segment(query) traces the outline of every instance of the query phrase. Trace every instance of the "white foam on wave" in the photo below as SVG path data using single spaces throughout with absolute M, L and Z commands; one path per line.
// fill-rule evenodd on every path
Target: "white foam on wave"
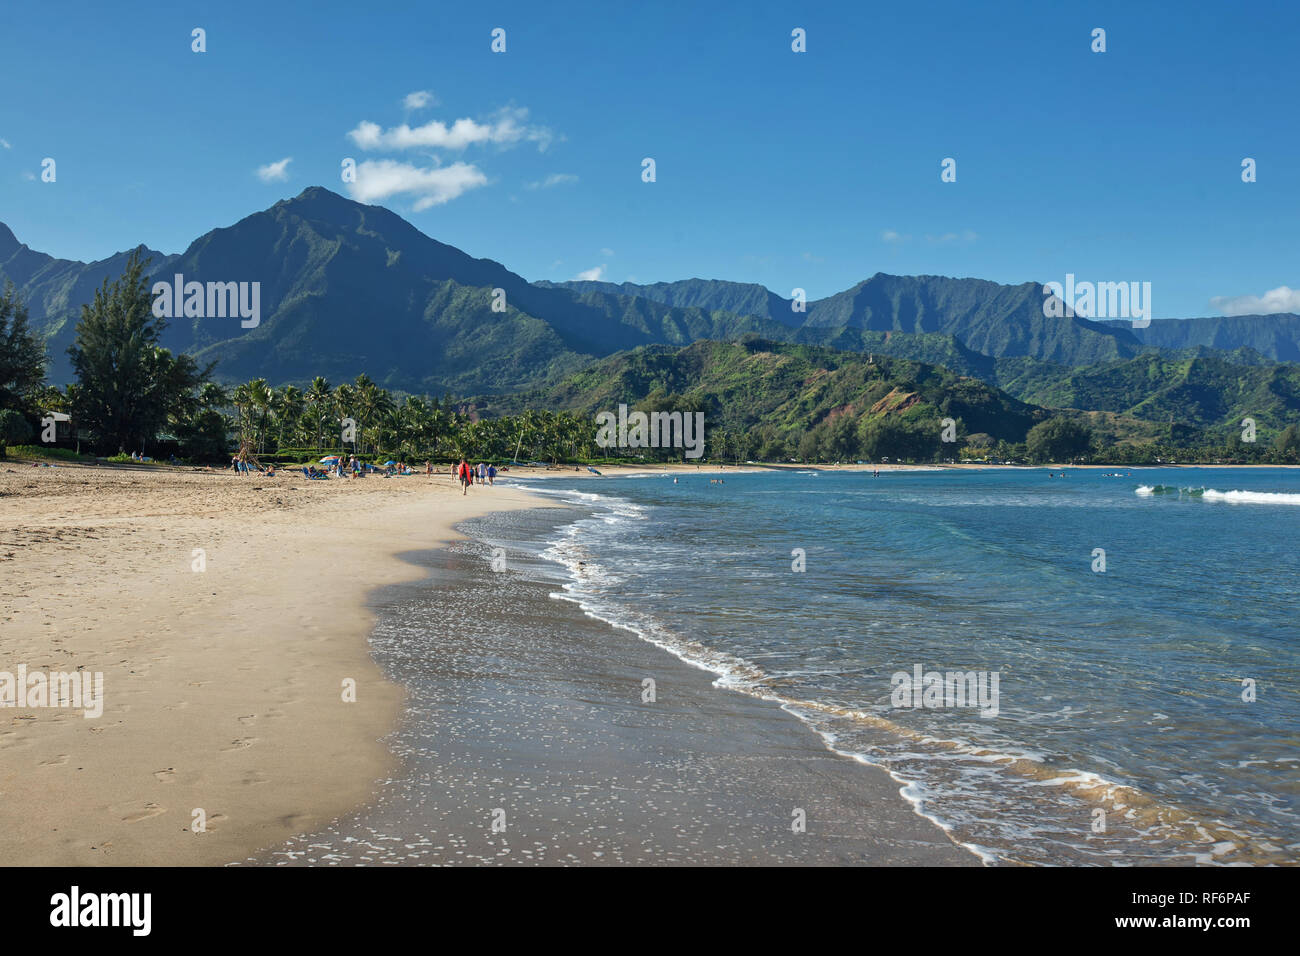
M 1250 503 L 1300 505 L 1300 494 L 1292 493 L 1258 492 L 1254 491 L 1236 490 L 1222 492 L 1212 489 L 1207 489 L 1202 497 L 1206 500 L 1219 501 L 1231 503 Z
M 1300 505 L 1300 493 L 1266 492 L 1243 490 L 1220 491 L 1213 489 L 1176 488 L 1159 485 L 1141 485 L 1134 491 L 1138 496 L 1149 497 L 1159 493 L 1173 495 L 1176 491 L 1178 497 L 1189 497 L 1218 502 L 1293 505 Z
M 955 825 L 931 808 L 934 798 L 934 790 L 918 778 L 904 777 L 888 764 L 873 759 L 867 754 L 859 750 L 847 749 L 838 745 L 839 736 L 835 732 L 818 727 L 806 715 L 799 712 L 798 705 L 770 695 L 761 695 L 765 699 L 779 702 L 782 709 L 794 716 L 811 729 L 822 741 L 827 750 L 837 755 L 883 771 L 889 775 L 892 780 L 900 785 L 899 795 L 910 807 L 915 814 L 929 821 L 942 830 L 954 844 L 974 854 L 984 866 L 995 866 L 1001 862 L 996 851 L 958 838 L 954 835 Z

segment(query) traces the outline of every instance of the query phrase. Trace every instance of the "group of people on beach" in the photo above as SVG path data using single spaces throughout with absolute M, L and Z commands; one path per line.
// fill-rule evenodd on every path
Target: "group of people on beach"
M 273 464 L 264 467 L 256 462 L 244 460 L 237 456 L 232 456 L 231 471 L 243 477 L 251 473 L 273 478 L 277 472 Z
M 385 477 L 414 475 L 418 473 L 412 465 L 404 462 L 389 463 L 382 467 L 359 461 L 355 455 L 345 459 L 340 456 L 322 462 L 323 468 L 312 465 L 302 467 L 303 476 L 309 479 L 345 478 L 349 476 L 355 479 L 365 477 L 367 473 L 384 475 Z M 452 479 L 460 481 L 463 495 L 475 482 L 492 486 L 499 471 L 495 464 L 484 462 L 473 465 L 463 458 L 451 466 Z M 274 465 L 262 466 L 255 462 L 244 460 L 238 456 L 232 456 L 231 470 L 241 476 L 249 474 L 259 474 L 271 477 L 276 474 Z M 432 477 L 435 471 L 431 460 L 425 460 L 425 476 Z
M 342 457 L 335 458 L 329 470 L 341 479 L 350 475 L 354 479 L 363 478 L 368 474 L 380 474 L 386 477 L 399 476 L 411 476 L 416 474 L 415 467 L 405 462 L 389 462 L 382 465 L 375 465 L 360 461 L 354 454 L 345 461 Z M 426 475 L 432 475 L 431 463 L 426 461 Z
M 452 465 L 452 475 L 454 480 L 458 480 L 461 484 L 463 495 L 467 494 L 467 489 L 477 481 L 481 485 L 485 483 L 489 486 L 492 486 L 497 475 L 497 467 L 493 464 L 482 462 L 475 466 L 462 457 L 459 463 Z

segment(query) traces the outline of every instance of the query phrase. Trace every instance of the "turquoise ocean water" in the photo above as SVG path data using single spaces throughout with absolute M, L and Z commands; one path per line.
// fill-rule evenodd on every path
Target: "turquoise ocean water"
M 1126 469 L 1120 478 L 1085 469 L 1050 479 L 1046 470 L 884 473 L 733 473 L 714 485 L 706 474 L 522 483 L 583 507 L 540 544 L 558 584 L 553 594 L 717 674 L 718 692 L 760 695 L 798 715 L 809 727 L 810 743 L 889 770 L 905 798 L 988 862 L 1081 864 L 1294 863 L 1300 860 L 1300 624 L 1295 595 L 1300 531 L 1300 472 L 1285 469 Z M 996 715 L 970 706 L 907 706 L 917 699 L 896 695 L 897 673 L 911 674 L 983 673 L 986 693 L 997 676 Z

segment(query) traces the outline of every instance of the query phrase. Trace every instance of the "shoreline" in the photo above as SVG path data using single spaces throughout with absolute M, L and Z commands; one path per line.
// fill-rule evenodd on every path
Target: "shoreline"
M 383 672 L 407 686 L 407 705 L 391 740 L 402 764 L 373 801 L 327 826 L 250 857 L 245 864 L 265 866 L 574 865 L 918 865 L 981 866 L 981 860 L 900 794 L 901 785 L 888 771 L 838 754 L 795 714 L 773 702 L 715 686 L 716 676 L 629 630 L 587 613 L 572 600 L 555 600 L 555 582 L 528 572 L 549 529 L 573 520 L 559 501 L 500 520 L 496 513 L 460 523 L 456 543 L 402 555 L 428 578 L 384 587 L 374 596 L 378 620 L 372 648 Z M 508 574 L 484 573 L 492 547 L 504 546 L 509 557 Z M 791 830 L 794 810 L 806 813 L 806 831 Z M 653 701 L 643 697 L 646 676 L 656 681 Z
M 0 619 L 6 635 L 0 670 L 103 673 L 103 715 L 87 720 L 79 709 L 0 708 L 0 865 L 216 865 L 238 860 L 365 804 L 396 761 L 383 741 L 402 710 L 403 688 L 382 678 L 368 647 L 375 618 L 367 600 L 374 589 L 418 575 L 398 553 L 456 540 L 453 524 L 478 513 L 536 506 L 536 499 L 506 485 L 462 497 L 448 476 L 310 482 L 287 471 L 276 477 L 85 467 L 34 469 L 0 461 Z M 356 681 L 355 703 L 343 703 L 343 679 Z M 197 832 L 195 810 L 204 813 L 206 832 Z
M 399 742 L 413 713 L 402 671 L 389 671 L 374 643 L 393 593 L 413 595 L 442 586 L 431 571 L 446 572 L 465 590 L 488 587 L 508 577 L 465 568 L 465 549 L 487 547 L 459 527 L 516 511 L 506 525 L 564 504 L 516 486 L 529 478 L 596 477 L 588 472 L 511 472 L 495 487 L 460 495 L 448 476 L 311 482 L 287 472 L 275 479 L 215 473 L 103 468 L 27 469 L 0 462 L 0 618 L 6 638 L 0 671 L 80 669 L 106 674 L 104 716 L 85 720 L 79 711 L 0 708 L 0 865 L 219 865 L 242 861 L 267 863 L 278 848 L 368 816 L 408 770 Z M 529 680 L 460 666 L 437 675 L 443 689 L 473 680 L 475 708 L 460 714 L 469 724 L 487 722 L 496 731 L 455 751 L 462 765 L 516 771 L 552 820 L 571 808 L 563 773 L 545 773 L 551 761 L 596 780 L 612 769 L 673 758 L 674 773 L 642 796 L 661 798 L 676 783 L 697 783 L 674 800 L 702 834 L 720 804 L 740 820 L 764 819 L 763 837 L 731 826 L 726 843 L 708 847 L 704 862 L 959 864 L 972 853 L 902 796 L 889 772 L 841 753 L 785 706 L 715 688 L 712 674 L 617 625 L 533 600 L 511 644 L 492 645 Z M 647 815 L 618 845 L 594 823 L 581 842 L 559 840 L 567 858 L 504 856 L 489 834 L 477 847 L 477 862 L 694 862 L 671 820 Z M 813 779 L 834 782 L 821 820 L 834 820 L 841 845 L 765 843 L 780 825 L 771 808 L 811 791 Z M 667 675 L 677 703 L 650 719 L 609 676 L 616 671 Z M 581 747 L 529 749 L 528 740 L 557 700 L 580 712 Z M 451 818 L 470 842 L 482 838 L 478 809 L 464 806 L 480 782 L 470 773 L 437 815 Z M 509 708 L 523 696 L 543 704 L 525 721 Z M 356 704 L 341 701 L 340 679 L 356 680 Z M 612 738 L 623 748 L 618 758 L 591 758 Z M 196 807 L 206 813 L 206 833 L 191 829 Z M 483 590 L 481 608 L 510 603 Z M 205 553 L 203 574 L 192 567 L 196 547 Z M 553 836 L 543 829 L 531 832 L 540 848 Z M 657 472 L 631 469 L 608 477 L 646 476 Z M 721 783 L 715 766 L 730 761 L 729 778 Z M 663 857 L 639 856 L 652 842 Z M 609 858 L 582 856 L 594 844 Z

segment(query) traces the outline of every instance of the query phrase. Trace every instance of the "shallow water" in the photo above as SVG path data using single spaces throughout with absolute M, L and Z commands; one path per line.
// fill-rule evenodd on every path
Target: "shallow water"
M 1300 526 L 1300 474 L 1284 469 L 1129 469 L 1122 478 L 1082 469 L 1054 479 L 1044 470 L 884 473 L 729 474 L 722 485 L 694 476 L 534 482 L 537 490 L 590 508 L 552 533 L 532 574 L 554 578 L 557 595 L 718 675 L 718 688 L 769 698 L 802 718 L 836 752 L 889 769 L 917 809 L 989 862 L 1085 864 L 1294 863 L 1300 858 L 1300 709 L 1295 544 Z M 895 695 L 898 674 L 911 674 L 974 672 L 987 694 L 983 710 L 948 700 Z M 484 537 L 506 543 L 513 535 L 505 524 L 481 526 Z M 996 715 L 988 705 L 997 675 Z
M 382 589 L 371 598 L 378 617 L 370 645 L 381 668 L 407 690 L 404 717 L 385 741 L 401 761 L 367 806 L 247 861 L 280 866 L 545 865 L 978 865 L 978 861 L 908 809 L 891 778 L 829 753 L 799 721 L 764 702 L 714 689 L 708 676 L 635 637 L 587 616 L 574 603 L 550 597 L 561 581 L 559 567 L 539 556 L 559 525 L 575 519 L 572 509 L 533 509 L 485 516 L 460 526 L 470 537 L 446 549 L 403 555 L 429 571 L 428 576 Z M 503 567 L 488 540 L 508 542 Z M 654 680 L 657 692 L 647 698 L 645 680 Z

